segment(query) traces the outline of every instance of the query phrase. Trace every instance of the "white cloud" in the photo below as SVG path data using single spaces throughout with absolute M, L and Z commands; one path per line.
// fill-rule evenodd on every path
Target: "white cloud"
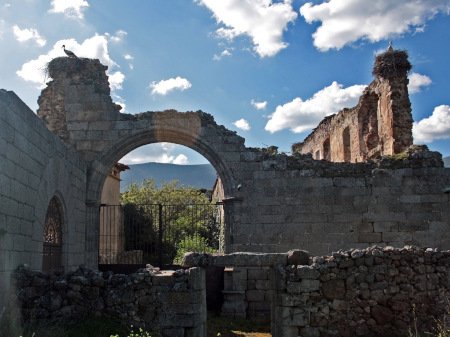
M 49 12 L 54 13 L 62 13 L 68 17 L 71 18 L 83 19 L 84 15 L 83 12 L 88 6 L 89 8 L 89 3 L 85 0 L 51 0 L 51 6 Z
M 408 89 L 409 93 L 415 93 L 420 92 L 423 87 L 429 86 L 432 82 L 432 81 L 428 76 L 417 73 L 412 73 L 408 75 L 409 80 Z
M 125 54 L 124 57 L 124 59 L 128 61 L 128 65 L 131 70 L 135 69 L 134 68 L 134 65 L 130 62 L 134 60 L 134 57 L 133 56 L 129 54 Z
M 233 123 L 236 127 L 240 129 L 245 131 L 249 131 L 251 128 L 251 127 L 247 120 L 246 120 L 242 118 Z
M 126 31 L 122 30 L 118 30 L 114 35 L 104 34 L 107 35 L 109 37 L 112 42 L 117 43 L 122 42 L 127 35 L 128 33 Z
M 276 55 L 277 53 L 289 45 L 283 41 L 283 32 L 287 29 L 287 25 L 292 22 L 297 18 L 297 14 L 292 7 L 292 0 L 285 0 L 282 2 L 272 2 L 272 0 L 196 0 L 196 2 L 205 6 L 212 11 L 217 22 L 225 26 L 217 29 L 216 33 L 218 37 L 231 40 L 238 36 L 244 35 L 250 37 L 253 43 L 255 52 L 261 57 L 268 57 Z
M 213 60 L 218 61 L 220 61 L 222 58 L 232 56 L 232 54 L 229 49 L 227 49 L 223 50 L 220 54 L 214 54 L 213 59 Z
M 251 102 L 252 106 L 254 106 L 257 110 L 261 110 L 265 109 L 267 105 L 267 101 L 264 101 L 258 102 L 252 99 Z
M 187 156 L 183 154 L 179 154 L 173 161 L 173 164 L 181 165 L 185 165 L 188 164 L 188 158 Z
M 189 159 L 186 155 L 182 153 L 178 154 L 178 155 L 172 152 L 177 151 L 177 145 L 170 143 L 155 143 L 147 145 L 138 148 L 128 154 L 119 161 L 126 164 L 135 164 L 151 162 L 167 163 L 171 163 L 180 165 L 184 165 L 189 163 Z
M 102 35 L 94 35 L 94 36 L 85 40 L 80 45 L 76 40 L 72 39 L 60 40 L 54 44 L 51 50 L 46 54 L 42 54 L 37 58 L 29 61 L 22 65 L 21 69 L 16 72 L 18 76 L 27 81 L 35 83 L 40 87 L 41 87 L 45 84 L 46 76 L 45 70 L 48 63 L 53 59 L 57 57 L 65 56 L 62 47 L 64 45 L 70 50 L 80 57 L 95 58 L 99 59 L 102 64 L 106 64 L 110 69 L 118 65 L 111 59 L 108 50 L 108 41 L 106 37 Z M 117 81 L 121 78 L 117 73 L 114 73 Z
M 162 80 L 158 82 L 153 81 L 150 85 L 150 87 L 152 90 L 152 95 L 158 94 L 159 95 L 165 95 L 171 92 L 171 91 L 178 90 L 183 91 L 189 89 L 193 85 L 186 79 L 178 76 L 175 78 L 171 78 L 166 80 Z
M 356 105 L 366 85 L 355 85 L 345 88 L 340 84 L 334 81 L 331 85 L 324 88 L 316 93 L 310 98 L 304 101 L 298 97 L 291 101 L 283 105 L 279 105 L 269 118 L 269 120 L 265 127 L 266 130 L 272 133 L 285 129 L 289 129 L 295 133 L 300 133 L 311 129 L 317 126 L 320 121 L 325 117 L 329 115 L 337 112 L 345 107 L 351 107 Z
M 363 39 L 371 42 L 375 42 L 392 37 L 398 36 L 407 32 L 419 32 L 424 26 L 425 22 L 440 12 L 448 14 L 450 9 L 450 0 L 375 0 L 371 1 L 351 0 L 328 0 L 316 5 L 310 2 L 303 5 L 300 9 L 300 13 L 308 23 L 320 21 L 322 25 L 313 33 L 314 45 L 323 52 L 334 48 L 339 49 L 350 43 Z
M 413 122 L 413 133 L 414 143 L 419 144 L 427 143 L 439 139 L 450 139 L 450 105 L 441 105 L 436 107 L 435 107 L 431 116 L 423 119 L 418 122 Z
M 122 89 L 122 85 L 125 78 L 125 76 L 122 72 L 118 71 L 115 72 L 110 74 L 109 75 L 109 81 L 111 90 L 117 90 Z
M 20 29 L 20 27 L 14 24 L 13 28 L 13 32 L 17 41 L 21 42 L 25 42 L 30 40 L 34 41 L 37 45 L 41 47 L 45 46 L 46 42 L 45 38 L 42 37 L 37 30 L 32 28 L 31 29 L 23 28 L 25 29 Z

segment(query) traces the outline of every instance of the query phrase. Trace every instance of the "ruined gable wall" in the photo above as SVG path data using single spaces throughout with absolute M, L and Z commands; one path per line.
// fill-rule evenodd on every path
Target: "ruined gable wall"
M 85 209 L 86 167 L 75 151 L 71 150 L 56 136 L 47 130 L 44 123 L 12 92 L 0 90 L 0 313 L 3 305 L 4 294 L 9 285 L 9 273 L 20 264 L 27 263 L 32 269 L 42 269 L 43 229 L 47 209 L 50 199 L 56 194 L 64 205 L 63 252 L 63 265 L 67 268 L 84 263 Z
M 293 152 L 302 154 L 311 153 L 315 159 L 324 159 L 336 162 L 359 162 L 382 155 L 391 155 L 405 151 L 412 143 L 412 124 L 411 105 L 409 99 L 407 86 L 408 82 L 407 73 L 411 67 L 408 61 L 406 52 L 390 50 L 377 56 L 373 72 L 376 78 L 365 90 L 359 101 L 357 106 L 351 109 L 345 109 L 334 115 L 326 118 L 303 142 L 292 145 Z M 329 138 L 331 155 L 327 156 L 324 147 L 324 142 Z M 347 127 L 350 137 L 345 135 Z

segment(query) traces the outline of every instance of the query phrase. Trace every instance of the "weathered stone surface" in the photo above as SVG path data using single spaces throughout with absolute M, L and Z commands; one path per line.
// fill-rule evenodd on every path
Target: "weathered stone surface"
M 376 57 L 374 69 L 375 80 L 365 89 L 356 107 L 349 109 L 345 108 L 335 115 L 326 117 L 312 133 L 301 143 L 292 145 L 293 152 L 304 154 L 311 153 L 315 159 L 322 159 L 339 162 L 359 162 L 385 155 L 395 155 L 408 149 L 412 144 L 412 116 L 407 86 L 408 82 L 407 73 L 411 67 L 406 52 L 395 50 L 388 50 Z M 386 77 L 386 73 L 392 74 Z M 382 68 L 383 72 L 378 71 Z
M 411 325 L 411 314 L 413 306 L 418 310 L 420 305 L 421 314 L 416 314 L 417 324 L 424 330 L 432 330 L 436 318 L 444 314 L 448 308 L 443 298 L 450 296 L 448 285 L 450 270 L 450 264 L 446 264 L 450 257 L 450 251 L 439 251 L 409 246 L 400 249 L 388 246 L 384 247 L 373 246 L 365 249 L 356 249 L 334 252 L 332 256 L 314 257 L 312 266 L 286 266 L 283 273 L 278 273 L 278 278 L 287 284 L 285 288 L 279 286 L 275 295 L 275 319 L 282 320 L 285 333 L 290 333 L 297 327 L 300 336 L 382 336 L 406 336 Z M 313 269 L 321 276 L 316 280 L 299 278 L 298 268 L 305 270 Z
M 333 279 L 335 280 L 330 280 L 326 282 L 323 282 L 321 286 L 322 292 L 322 293 L 325 297 L 326 298 L 330 300 L 337 299 L 343 299 L 345 296 L 346 289 L 344 280 L 340 279 Z
M 128 324 L 145 324 L 165 336 L 186 336 L 185 328 L 195 329 L 199 326 L 203 330 L 206 319 L 206 296 L 204 270 L 197 268 L 191 268 L 185 272 L 165 271 L 155 274 L 145 268 L 136 273 L 128 275 L 99 272 L 82 267 L 68 274 L 50 277 L 44 274 L 35 272 L 26 267 L 21 267 L 14 272 L 12 277 L 16 284 L 22 284 L 24 288 L 18 287 L 17 292 L 11 294 L 11 301 L 17 301 L 25 321 L 29 322 L 58 319 L 62 317 L 66 319 L 77 319 L 91 315 L 111 317 L 122 321 Z M 61 285 L 70 289 L 66 291 L 61 291 Z M 151 282 L 146 281 L 150 278 Z
M 287 260 L 287 264 L 292 265 L 308 265 L 310 256 L 309 252 L 302 250 L 290 250 L 288 253 Z

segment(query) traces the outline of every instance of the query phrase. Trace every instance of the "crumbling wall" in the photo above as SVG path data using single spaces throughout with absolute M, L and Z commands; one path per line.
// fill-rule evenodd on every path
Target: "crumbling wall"
M 314 257 L 311 265 L 292 265 L 275 267 L 276 293 L 273 309 L 272 334 L 276 336 L 343 336 L 407 336 L 409 331 L 425 331 L 437 333 L 439 323 L 444 324 L 449 308 L 448 299 L 450 295 L 450 251 L 438 251 L 431 249 L 419 249 L 412 247 L 397 249 L 390 247 L 381 248 L 377 246 L 362 250 L 339 251 L 330 256 Z
M 189 253 L 184 256 L 183 264 L 187 267 L 224 266 L 229 270 L 229 275 L 224 274 L 224 303 L 221 315 L 251 319 L 268 317 L 255 315 L 251 308 L 263 298 L 270 314 L 272 336 L 311 336 L 315 337 L 328 336 L 407 336 L 409 329 L 430 332 L 438 328 L 437 324 L 444 324 L 449 309 L 450 283 L 450 250 L 444 251 L 407 246 L 400 248 L 374 246 L 361 249 L 339 250 L 325 256 L 311 256 L 307 251 L 297 250 L 279 254 L 237 253 L 221 256 L 212 256 L 208 254 Z
M 68 268 L 84 263 L 85 255 L 85 232 L 86 166 L 75 151 L 71 150 L 56 136 L 47 130 L 45 124 L 12 92 L 0 90 L 0 314 L 6 300 L 5 293 L 9 287 L 9 274 L 20 264 L 26 263 L 37 270 L 42 267 L 45 216 L 50 200 L 56 195 L 63 205 L 62 251 L 62 262 L 64 267 Z
M 206 305 L 205 272 L 202 268 L 191 268 L 187 270 L 167 271 L 157 271 L 153 269 L 143 269 L 129 275 L 99 272 L 81 267 L 73 272 L 63 275 L 49 275 L 20 266 L 13 274 L 13 282 L 18 291 L 11 294 L 10 303 L 18 302 L 23 323 L 50 322 L 57 320 L 81 320 L 93 315 L 97 317 L 110 317 L 121 321 L 126 324 L 132 324 L 145 327 L 163 337 L 170 336 L 191 336 L 206 337 Z
M 386 52 L 376 56 L 373 72 L 375 79 L 364 91 L 356 107 L 349 109 L 344 109 L 336 114 L 325 118 L 313 132 L 305 138 L 303 142 L 294 144 L 291 150 L 295 153 L 305 154 L 310 153 L 316 159 L 323 159 L 338 162 L 362 162 L 372 158 L 378 158 L 383 155 L 393 155 L 404 151 L 413 144 L 412 133 L 412 117 L 407 85 L 408 85 L 407 73 L 411 68 L 406 52 L 394 50 L 390 47 Z
M 108 80 L 106 74 L 107 66 L 102 65 L 98 59 L 74 58 L 60 57 L 52 60 L 48 65 L 47 70 L 49 76 L 52 80 L 47 83 L 47 87 L 43 90 L 38 100 L 39 108 L 37 113 L 45 122 L 49 130 L 53 132 L 66 141 L 69 140 L 69 133 L 66 125 L 71 122 L 81 121 L 104 120 L 113 120 L 118 118 L 120 106 L 112 102 Z

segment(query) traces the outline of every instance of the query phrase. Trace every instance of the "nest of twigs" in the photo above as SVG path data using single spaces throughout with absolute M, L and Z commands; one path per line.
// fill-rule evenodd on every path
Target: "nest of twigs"
M 385 52 L 376 56 L 373 72 L 374 76 L 380 76 L 385 78 L 389 78 L 397 76 L 406 74 L 412 67 L 408 59 L 408 55 L 406 51 L 400 50 L 389 50 Z

